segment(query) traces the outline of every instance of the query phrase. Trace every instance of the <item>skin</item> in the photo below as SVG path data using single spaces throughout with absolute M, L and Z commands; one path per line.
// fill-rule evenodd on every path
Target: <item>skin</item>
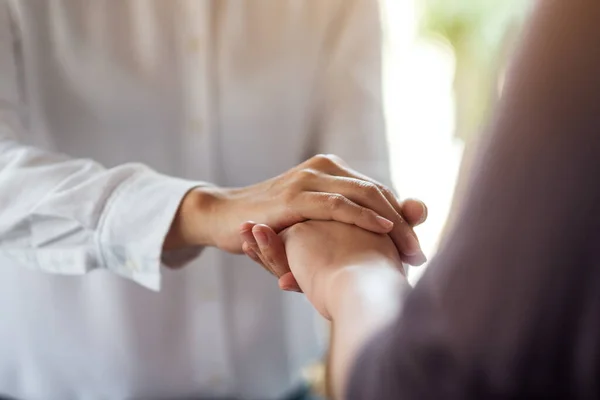
M 405 261 L 416 266 L 426 262 L 416 235 L 403 215 L 416 205 L 401 204 L 390 189 L 353 170 L 339 157 L 332 155 L 318 155 L 273 179 L 243 188 L 200 187 L 192 190 L 185 196 L 164 242 L 164 249 L 168 251 L 197 246 L 213 246 L 231 253 L 244 253 L 243 241 L 240 237 L 240 226 L 246 221 L 256 221 L 269 227 L 275 232 L 280 232 L 296 224 L 309 220 L 337 221 L 377 233 L 388 234 Z M 280 277 L 290 272 L 286 265 L 280 265 L 274 270 L 264 265 L 266 269 Z
M 395 245 L 388 235 L 372 233 L 356 227 L 336 222 L 310 221 L 293 226 L 279 235 L 287 254 L 289 265 L 297 283 L 316 310 L 333 323 L 330 363 L 331 387 L 336 398 L 344 398 L 344 389 L 349 371 L 361 348 L 370 337 L 393 321 L 400 311 L 403 295 L 411 289 L 403 273 L 402 262 Z M 266 247 L 260 256 L 266 260 L 273 259 L 272 247 Z M 269 228 L 259 227 L 266 235 L 277 235 Z
M 272 228 L 264 224 L 257 224 L 253 222 L 245 222 L 240 228 L 240 235 L 244 243 L 242 247 L 245 254 L 258 263 L 274 275 L 279 278 L 279 285 L 282 290 L 301 292 L 302 290 L 299 285 L 290 269 L 288 258 L 282 236 L 278 235 Z M 400 203 L 400 211 L 408 225 L 413 226 L 421 225 L 427 218 L 427 208 L 424 203 L 417 200 L 410 199 Z M 411 258 L 400 253 L 399 255 L 403 261 L 413 265 L 420 265 L 420 262 L 416 263 L 411 263 Z
M 600 53 L 594 50 L 595 39 L 600 39 L 600 3 L 592 0 L 539 1 L 507 77 L 504 94 L 478 158 L 478 167 L 461 208 L 459 222 L 442 247 L 434 272 L 420 280 L 421 290 L 407 299 L 405 313 L 399 313 L 408 288 L 386 238 L 332 222 L 308 222 L 281 234 L 292 273 L 317 310 L 333 321 L 333 353 L 330 365 L 335 397 L 344 399 L 350 366 L 367 339 L 396 319 L 393 336 L 389 335 L 373 355 L 381 357 L 381 371 L 359 383 L 368 388 L 356 398 L 445 398 L 479 399 L 484 398 L 598 398 L 598 327 L 597 260 L 599 187 L 598 182 L 600 143 L 597 132 L 600 121 L 598 109 Z M 380 359 L 371 359 L 356 372 L 363 373 Z M 260 256 L 264 261 L 275 257 L 266 250 Z
M 599 122 L 598 104 L 600 56 L 593 46 L 599 37 L 600 2 L 589 0 L 539 2 L 509 71 L 502 99 L 479 157 L 477 170 L 460 211 L 461 218 L 440 252 L 436 272 L 422 279 L 423 290 L 407 300 L 412 312 L 402 316 L 403 294 L 410 290 L 400 271 L 398 260 L 389 254 L 391 246 L 387 238 L 331 222 L 308 222 L 281 234 L 292 273 L 316 309 L 333 321 L 333 352 L 330 367 L 335 397 L 344 399 L 350 368 L 364 342 L 397 318 L 396 334 L 403 333 L 378 349 L 386 368 L 379 371 L 385 398 L 586 398 L 597 397 L 597 312 L 599 303 L 594 279 L 598 277 L 597 247 L 598 235 L 598 181 L 600 145 L 597 133 Z M 259 257 L 267 261 L 275 257 L 266 246 Z M 377 391 L 376 381 L 371 380 L 369 394 Z M 414 384 L 413 388 L 401 389 L 402 382 Z M 397 386 L 383 384 L 393 382 L 395 372 Z M 268 228 L 254 228 L 269 234 Z

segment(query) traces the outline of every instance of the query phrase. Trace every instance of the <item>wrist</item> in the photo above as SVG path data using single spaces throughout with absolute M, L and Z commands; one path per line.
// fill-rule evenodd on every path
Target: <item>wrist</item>
M 213 227 L 215 223 L 216 215 L 215 215 L 218 205 L 221 200 L 220 189 L 215 187 L 198 187 L 189 191 L 183 198 L 178 209 L 164 243 L 164 250 L 175 250 L 189 247 L 202 246 L 215 246 L 214 231 Z
M 347 311 L 351 313 L 358 307 L 365 309 L 373 309 L 376 313 L 395 311 L 402 292 L 408 290 L 410 286 L 401 271 L 402 263 L 384 256 L 379 256 L 366 261 L 339 269 L 330 279 L 328 294 L 326 305 L 328 313 L 334 321 L 342 318 Z
M 360 266 L 350 267 L 340 271 L 336 279 L 331 293 L 328 311 L 332 321 L 332 333 L 328 366 L 328 384 L 331 397 L 340 398 L 345 398 L 344 389 L 350 368 L 364 344 L 376 333 L 391 323 L 400 311 L 405 293 L 409 290 L 410 286 L 401 272 L 401 263 L 389 258 L 381 258 L 367 263 L 362 261 Z

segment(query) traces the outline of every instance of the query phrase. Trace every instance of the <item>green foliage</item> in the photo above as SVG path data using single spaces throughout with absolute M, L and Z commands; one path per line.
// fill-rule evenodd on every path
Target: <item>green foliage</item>
M 422 0 L 424 8 L 422 28 L 425 33 L 431 33 L 440 35 L 446 38 L 453 46 L 461 48 L 467 46 L 473 52 L 484 58 L 493 57 L 502 44 L 507 30 L 513 24 L 519 24 L 522 20 L 531 4 L 529 0 Z
M 468 141 L 481 131 L 481 127 L 497 97 L 496 91 L 499 74 L 506 62 L 507 53 L 533 0 L 421 0 L 423 10 L 421 27 L 424 34 L 443 36 L 453 48 L 456 60 L 456 68 L 454 82 L 454 93 L 456 104 L 456 120 L 455 135 L 463 140 Z

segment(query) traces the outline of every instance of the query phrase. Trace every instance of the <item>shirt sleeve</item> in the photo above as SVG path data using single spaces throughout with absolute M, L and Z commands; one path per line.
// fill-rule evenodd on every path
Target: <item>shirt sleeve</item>
M 97 268 L 106 268 L 150 288 L 158 289 L 160 284 L 160 270 L 163 242 L 183 196 L 192 188 L 203 183 L 181 180 L 159 174 L 144 165 L 130 163 L 108 170 L 92 160 L 71 158 L 23 145 L 18 139 L 24 129 L 21 121 L 26 109 L 19 96 L 20 69 L 15 50 L 18 40 L 7 4 L 0 0 L 0 254 L 13 265 L 56 274 L 82 274 Z
M 596 44 L 600 39 L 600 3 L 595 0 L 539 1 L 508 76 L 504 94 L 476 164 L 475 172 L 455 226 L 426 273 L 409 296 L 396 323 L 371 341 L 355 364 L 347 392 L 350 399 L 520 399 L 549 398 L 580 399 L 597 398 L 600 392 L 600 264 L 597 252 L 600 234 L 600 56 Z
M 373 178 L 392 188 L 389 161 L 386 130 L 384 119 L 382 91 L 382 27 L 378 0 L 343 0 L 338 2 L 330 22 L 323 52 L 324 65 L 320 69 L 319 83 L 316 93 L 316 102 L 315 139 L 312 153 L 333 153 L 345 160 L 352 168 Z

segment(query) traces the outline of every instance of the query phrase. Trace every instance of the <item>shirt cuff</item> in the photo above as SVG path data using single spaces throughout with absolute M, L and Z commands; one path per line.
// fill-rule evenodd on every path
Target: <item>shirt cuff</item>
M 102 266 L 124 277 L 132 280 L 152 290 L 160 291 L 161 276 L 160 272 L 163 243 L 183 198 L 191 189 L 208 184 L 169 177 L 148 170 L 133 176 L 111 196 L 107 204 L 99 225 L 97 236 L 96 245 Z

